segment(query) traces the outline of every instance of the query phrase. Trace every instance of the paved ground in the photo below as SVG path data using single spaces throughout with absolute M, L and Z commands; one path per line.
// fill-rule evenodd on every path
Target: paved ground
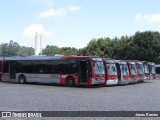
M 122 86 L 102 87 L 74 87 L 70 88 L 70 87 L 59 86 L 47 85 L 25 84 L 24 85 L 16 83 L 6 82 L 0 82 L 0 111 L 16 111 L 14 110 L 25 111 L 160 111 L 160 80 L 156 80 L 154 81 L 150 81 L 143 83 Z M 93 119 L 99 119 L 98 117 Z M 80 119 L 79 117 L 75 119 Z M 103 119 L 105 118 L 100 118 Z M 125 118 L 120 118 L 123 119 Z

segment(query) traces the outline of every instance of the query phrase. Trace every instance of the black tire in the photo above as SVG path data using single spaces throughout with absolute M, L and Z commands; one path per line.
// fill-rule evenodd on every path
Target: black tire
M 23 84 L 26 83 L 26 77 L 24 75 L 20 75 L 19 78 L 19 83 Z
M 68 77 L 66 80 L 65 86 L 66 85 L 68 87 L 73 87 L 75 84 L 74 79 L 72 77 Z

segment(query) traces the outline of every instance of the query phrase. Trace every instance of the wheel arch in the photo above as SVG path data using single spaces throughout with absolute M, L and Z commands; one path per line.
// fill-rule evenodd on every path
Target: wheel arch
M 27 81 L 27 79 L 25 74 L 22 73 L 17 76 L 18 80 L 19 83 L 19 81 L 21 76 L 25 77 L 25 84 Z
M 70 75 L 66 77 L 65 82 L 65 86 L 67 82 L 67 80 L 72 79 L 74 83 L 73 82 L 74 85 L 72 86 L 75 86 L 75 78 L 72 76 Z

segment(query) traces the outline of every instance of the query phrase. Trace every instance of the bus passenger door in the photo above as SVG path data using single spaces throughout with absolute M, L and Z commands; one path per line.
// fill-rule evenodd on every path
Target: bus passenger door
M 89 61 L 84 61 L 86 60 L 82 61 L 79 61 L 79 65 L 77 66 L 79 66 L 78 73 L 79 71 L 78 76 L 78 78 L 79 80 L 78 79 L 79 83 L 87 83 L 88 81 L 88 77 L 92 76 L 91 75 L 91 72 L 90 65 Z
M 15 61 L 11 61 L 10 64 L 10 71 L 9 69 L 10 75 L 10 79 L 16 79 L 16 62 Z

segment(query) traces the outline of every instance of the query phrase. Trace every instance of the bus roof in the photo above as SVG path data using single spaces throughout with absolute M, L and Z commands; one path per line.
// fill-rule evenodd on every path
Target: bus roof
M 103 58 L 103 61 L 106 63 L 115 63 L 115 61 L 113 59 Z
M 95 56 L 62 56 L 61 59 L 76 58 L 99 58 L 101 57 Z
M 60 57 L 58 56 L 28 56 L 24 57 L 18 56 L 14 56 L 16 57 L 4 57 L 4 60 L 14 61 L 15 60 L 60 60 Z
M 70 58 L 100 58 L 96 56 L 24 56 L 26 57 L 19 56 L 15 56 L 13 57 L 0 57 L 0 60 L 4 59 L 5 60 L 11 61 L 20 60 L 62 60 Z
M 136 63 L 132 61 L 133 62 L 128 62 L 131 64 L 136 64 Z
M 114 59 L 115 63 L 123 64 L 127 64 L 125 60 L 115 60 Z
M 153 62 L 148 62 L 149 65 L 155 65 L 155 63 Z
M 137 61 L 136 64 L 142 64 L 142 61 Z

